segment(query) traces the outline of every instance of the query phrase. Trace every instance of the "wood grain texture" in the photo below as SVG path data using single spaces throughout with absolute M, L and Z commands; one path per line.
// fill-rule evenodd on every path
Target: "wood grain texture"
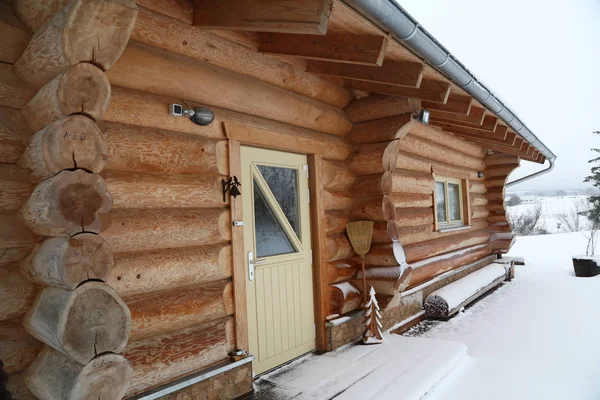
M 131 312 L 132 322 L 131 341 L 144 339 L 185 329 L 206 321 L 218 319 L 233 314 L 234 310 L 232 284 L 228 279 L 214 282 L 203 283 L 197 286 L 180 289 L 142 294 L 128 299 L 127 304 Z
M 239 45 L 201 28 L 191 26 L 187 23 L 178 20 L 149 10 L 142 7 L 132 34 L 132 39 L 146 44 L 213 64 L 244 75 L 250 76 L 290 91 L 313 98 L 338 107 L 345 107 L 352 98 L 347 90 L 287 63 L 252 50 L 243 45 Z M 164 36 L 163 32 L 170 32 Z
M 25 50 L 15 64 L 15 71 L 18 76 L 33 87 L 39 88 L 73 65 L 83 62 L 90 62 L 104 70 L 109 69 L 120 56 L 128 40 L 135 23 L 138 10 L 133 0 L 115 0 L 95 1 L 77 0 L 69 3 L 57 12 L 43 25 L 34 34 Z
M 12 3 L 12 7 L 17 17 L 27 26 L 33 31 L 37 30 L 46 22 L 58 11 L 68 3 L 68 0 L 53 0 L 41 2 L 34 0 L 14 0 Z
M 324 217 L 324 221 L 325 233 L 329 235 L 337 233 L 343 233 L 345 230 L 345 225 L 350 222 L 348 212 L 344 211 L 330 211 L 325 213 Z
M 72 291 L 60 288 L 48 287 L 41 290 L 33 304 L 23 318 L 23 326 L 32 336 L 66 355 L 82 365 L 86 365 L 94 357 L 105 352 L 119 353 L 125 348 L 131 328 L 131 315 L 126 305 L 122 301 L 114 290 L 102 282 L 88 281 Z
M 331 12 L 333 0 L 278 1 L 257 0 L 251 3 L 240 2 L 235 0 L 204 0 L 195 2 L 194 25 L 205 28 L 218 29 L 227 29 L 266 32 L 276 32 L 324 35 L 327 30 L 328 18 Z
M 131 361 L 134 370 L 130 385 L 126 396 L 130 396 L 198 370 L 209 365 L 227 359 L 227 347 L 226 326 L 227 320 L 220 320 L 199 325 L 169 334 L 156 336 L 130 343 L 124 352 L 124 356 Z
M 108 107 L 111 97 L 110 83 L 101 69 L 89 63 L 84 62 L 72 66 L 42 86 L 23 109 L 24 115 L 27 115 L 26 122 L 33 131 L 37 131 L 58 120 L 75 113 L 85 114 L 93 119 L 100 119 Z
M 396 193 L 410 193 L 431 194 L 434 189 L 434 180 L 431 173 L 427 173 L 396 169 L 392 174 L 392 183 L 391 192 Z
M 24 275 L 30 280 L 38 285 L 51 286 L 72 290 L 82 283 L 91 279 L 105 282 L 114 264 L 114 258 L 111 250 L 106 242 L 98 235 L 90 233 L 80 233 L 69 237 L 50 238 L 36 245 L 29 256 L 20 263 Z
M 12 65 L 3 63 L 0 63 L 0 106 L 13 108 L 16 109 L 22 109 L 35 94 L 35 90 L 33 90 L 13 72 Z
M 344 261 L 340 261 L 335 263 L 327 263 L 327 283 L 335 283 L 347 281 L 351 279 L 357 272 L 360 268 L 360 266 L 351 262 Z
M 331 33 L 324 36 L 316 35 L 304 35 L 273 33 L 261 33 L 259 51 L 265 53 L 296 56 L 310 59 L 377 66 L 381 66 L 384 58 L 387 45 L 387 38 L 382 36 L 352 35 L 337 34 Z
M 20 111 L 12 108 L 0 106 L 0 163 L 7 163 L 12 164 L 16 163 L 26 147 L 32 133 L 31 129 L 27 127 L 24 121 L 23 116 Z
M 423 79 L 418 89 L 414 88 L 402 86 L 351 79 L 346 79 L 344 85 L 347 89 L 366 91 L 364 92 L 396 96 L 409 97 L 431 102 L 444 104 L 447 102 L 451 87 L 449 83 L 440 81 L 427 80 Z
M 338 235 L 329 236 L 327 237 L 326 246 L 327 261 L 331 262 L 350 258 L 354 255 L 354 251 L 348 239 L 345 234 L 336 234 Z
M 226 143 L 192 135 L 157 129 L 143 129 L 137 126 L 108 123 L 105 127 L 105 132 L 109 157 L 106 168 L 109 171 L 128 171 L 151 172 L 173 174 L 227 174 L 228 170 L 227 161 Z
M 358 176 L 376 174 L 394 170 L 396 164 L 396 160 L 398 156 L 398 140 L 393 140 L 379 143 L 355 145 L 351 154 L 348 160 L 348 165 L 351 171 Z
M 413 115 L 409 113 L 399 115 L 355 124 L 350 132 L 345 137 L 350 143 L 355 144 L 386 142 L 396 139 L 399 139 L 409 132 L 411 127 L 414 123 Z
M 27 27 L 16 17 L 9 3 L 2 1 L 0 4 L 0 35 L 3 39 L 0 43 L 0 62 L 12 64 L 16 61 L 25 49 L 31 37 L 31 33 Z
M 353 199 L 347 193 L 326 189 L 323 192 L 323 204 L 325 211 L 342 210 L 348 210 L 352 207 Z
M 0 210 L 16 210 L 20 208 L 29 197 L 33 190 L 33 185 L 26 181 L 27 176 L 26 171 L 14 165 L 8 164 L 0 164 L 0 193 L 2 194 L 0 197 Z
M 483 158 L 487 153 L 486 149 L 476 144 L 467 141 L 461 138 L 452 135 L 437 128 L 426 125 L 420 124 L 413 127 L 410 132 L 413 136 L 415 136 L 457 151 L 476 158 Z
M 224 244 L 231 239 L 231 221 L 230 216 L 226 209 L 162 209 L 158 212 L 152 209 L 138 210 L 118 209 L 107 215 L 104 220 L 101 235 L 110 245 L 114 253 L 186 247 L 209 245 Z
M 225 177 L 218 175 L 165 175 L 142 173 L 112 172 L 110 171 L 104 174 L 107 187 L 113 198 L 113 209 L 140 209 L 163 208 L 210 208 L 221 207 L 228 203 L 223 201 L 221 180 Z
M 335 161 L 323 160 L 321 164 L 321 176 L 323 188 L 334 190 L 346 190 L 350 188 L 354 182 L 355 177 L 346 164 L 342 162 Z
M 342 315 L 354 310 L 359 307 L 363 296 L 359 290 L 351 283 L 347 282 L 329 285 L 329 295 L 330 301 L 329 314 L 335 314 Z
M 467 168 L 477 171 L 482 171 L 485 167 L 483 160 L 449 148 L 446 146 L 409 134 L 401 139 L 400 147 L 402 151 L 408 153 L 432 160 L 460 167 Z
M 27 310 L 33 302 L 38 291 L 36 285 L 27 279 L 21 272 L 17 264 L 12 264 L 0 267 L 0 321 L 4 321 L 22 316 Z M 0 348 L 2 347 L 0 342 Z
M 18 214 L 13 211 L 0 211 L 0 264 L 19 262 L 29 254 L 37 240 L 31 230 L 27 228 Z
M 111 84 L 161 95 L 186 98 L 190 100 L 249 114 L 327 133 L 342 136 L 350 129 L 351 124 L 340 109 L 285 90 L 255 79 L 244 76 L 207 63 L 182 56 L 163 52 L 138 43 L 131 42 L 117 63 L 107 74 Z M 193 75 L 193 80 L 179 78 Z M 172 71 L 168 74 L 163 74 L 158 71 Z
M 354 124 L 362 122 L 380 119 L 402 114 L 419 112 L 421 107 L 421 103 L 419 99 L 403 97 L 374 94 L 358 99 L 354 100 L 344 108 L 345 113 Z
M 23 328 L 19 319 L 12 319 L 0 322 L 0 357 L 3 361 L 5 371 L 10 375 L 9 382 L 14 375 L 24 370 L 34 359 L 42 347 L 42 343 L 38 341 L 28 334 Z
M 423 68 L 423 64 L 416 62 L 410 62 L 398 61 L 387 59 L 379 66 L 357 65 L 333 62 L 317 61 L 312 60 L 307 63 L 307 71 L 315 74 L 343 78 L 355 79 L 362 81 L 418 88 L 421 83 Z
M 52 123 L 33 135 L 19 162 L 19 166 L 26 168 L 29 172 L 28 178 L 31 182 L 38 183 L 57 174 L 65 169 L 76 168 L 81 168 L 94 173 L 101 172 L 105 165 L 108 153 L 105 137 L 92 119 L 82 115 L 72 115 Z
M 25 383 L 23 373 L 19 373 L 15 374 L 11 374 L 8 380 L 7 385 L 7 389 L 12 393 L 14 400 L 37 400 L 37 398 L 30 392 Z
M 100 176 L 80 170 L 71 171 L 65 170 L 41 183 L 36 187 L 31 196 L 21 209 L 21 216 L 28 227 L 35 233 L 41 236 L 58 236 L 66 234 L 71 235 L 83 231 L 98 232 L 101 226 L 100 215 L 108 212 L 112 205 L 112 199 L 106 188 L 104 181 Z

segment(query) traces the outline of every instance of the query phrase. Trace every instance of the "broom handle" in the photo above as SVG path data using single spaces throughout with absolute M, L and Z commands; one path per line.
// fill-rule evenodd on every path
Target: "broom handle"
M 361 257 L 362 263 L 362 267 L 363 285 L 363 301 L 365 305 L 367 301 L 366 286 L 365 266 L 365 261 L 364 257 Z

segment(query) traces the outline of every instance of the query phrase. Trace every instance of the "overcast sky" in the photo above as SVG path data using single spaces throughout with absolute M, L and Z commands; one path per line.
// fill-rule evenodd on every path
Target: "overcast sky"
M 552 172 L 512 188 L 519 190 L 586 188 L 582 181 L 589 171 L 588 159 L 593 158 L 590 147 L 600 147 L 600 136 L 592 135 L 591 131 L 600 130 L 600 0 L 594 0 L 496 0 L 397 0 L 415 19 L 447 48 L 519 116 L 529 129 L 558 156 L 555 168 Z M 510 178 L 516 178 L 540 169 L 540 165 L 522 161 L 521 166 Z

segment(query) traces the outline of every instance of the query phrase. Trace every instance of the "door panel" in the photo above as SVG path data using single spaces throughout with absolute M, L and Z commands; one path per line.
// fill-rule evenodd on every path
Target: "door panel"
M 242 182 L 246 189 L 243 197 L 244 219 L 244 244 L 246 259 L 248 330 L 250 351 L 255 357 L 253 368 L 255 373 L 259 374 L 314 349 L 315 341 L 311 251 L 308 179 L 305 167 L 307 160 L 306 156 L 270 150 L 247 147 L 241 147 Z M 254 253 L 254 279 L 250 279 L 248 252 Z

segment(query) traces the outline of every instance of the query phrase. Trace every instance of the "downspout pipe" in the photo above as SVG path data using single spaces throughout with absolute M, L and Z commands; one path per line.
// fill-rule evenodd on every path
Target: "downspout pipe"
M 430 34 L 419 25 L 417 21 L 393 0 L 343 0 L 349 5 L 386 32 L 390 32 L 394 37 L 472 96 L 502 120 L 550 161 L 550 167 L 543 171 L 549 172 L 553 167 L 556 156 L 529 130 L 525 124 L 488 89 L 455 57 Z
M 552 159 L 548 159 L 549 161 L 549 165 L 548 167 L 544 169 L 523 177 L 507 183 L 506 182 L 505 187 L 509 187 L 529 180 L 550 172 L 551 171 L 552 171 L 554 167 L 554 163 Z

